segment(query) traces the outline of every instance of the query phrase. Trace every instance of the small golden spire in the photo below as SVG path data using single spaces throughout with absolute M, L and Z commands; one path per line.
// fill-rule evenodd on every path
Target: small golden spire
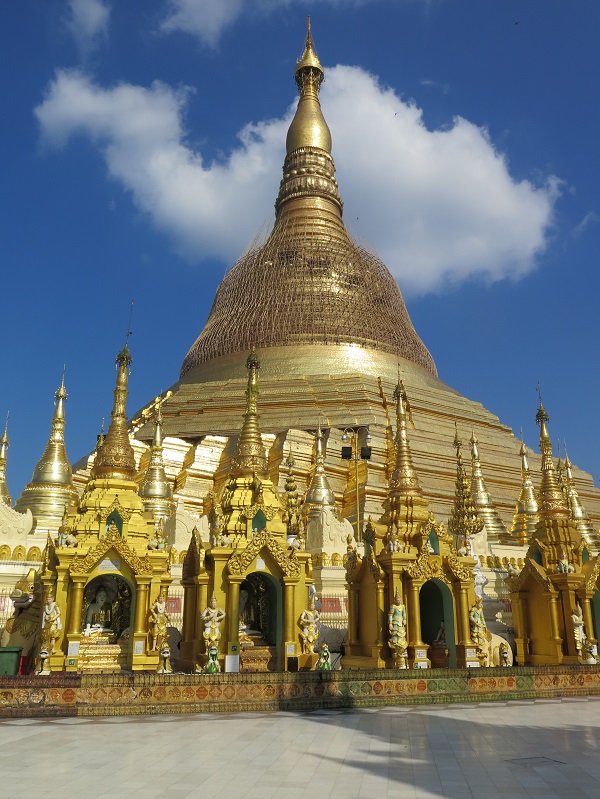
M 521 546 L 527 544 L 535 533 L 539 518 L 535 489 L 531 478 L 524 441 L 521 441 L 520 453 L 522 486 L 517 502 L 511 528 L 511 536 L 516 539 Z
M 485 526 L 489 543 L 498 543 L 507 539 L 507 530 L 489 494 L 484 480 L 478 448 L 478 441 L 473 430 L 470 441 L 471 449 L 471 495 L 476 509 Z
M 267 473 L 267 460 L 259 425 L 258 404 L 258 378 L 260 363 L 253 349 L 246 361 L 246 367 L 248 371 L 248 384 L 246 392 L 246 410 L 239 437 L 237 454 L 234 460 L 234 472 L 238 474 L 252 475 L 254 473 Z
M 7 413 L 3 435 L 0 438 L 0 500 L 10 507 L 12 504 L 12 499 L 7 487 L 6 478 L 7 454 L 7 450 L 10 444 L 7 433 L 9 414 Z
M 456 544 L 461 543 L 468 548 L 471 538 L 482 530 L 484 525 L 478 513 L 472 498 L 470 485 L 462 459 L 462 443 L 459 437 L 457 426 L 455 421 L 455 435 L 453 444 L 456 450 L 457 471 L 454 502 L 448 524 L 448 530 L 455 538 Z
M 411 407 L 402 381 L 398 377 L 398 382 L 395 388 L 393 396 L 396 406 L 395 462 L 390 482 L 390 491 L 410 496 L 423 495 L 415 470 L 408 438 L 407 421 L 414 427 L 412 419 Z
M 287 155 L 301 147 L 314 147 L 323 150 L 327 153 L 331 154 L 331 134 L 322 113 L 319 101 L 319 91 L 324 78 L 324 71 L 314 49 L 309 18 L 305 48 L 301 57 L 296 63 L 295 78 L 300 95 L 297 111 L 288 131 L 286 142 L 286 149 Z
M 139 489 L 139 494 L 142 499 L 144 510 L 152 513 L 155 520 L 168 518 L 174 510 L 171 487 L 167 479 L 163 459 L 163 448 L 161 430 L 162 418 L 160 408 L 158 408 L 155 421 L 155 428 L 151 451 L 149 464 Z
M 541 519 L 556 518 L 568 518 L 569 513 L 563 493 L 558 483 L 552 453 L 552 446 L 547 427 L 549 417 L 542 403 L 541 394 L 538 386 L 538 393 L 540 393 L 539 406 L 536 416 L 536 422 L 540 428 L 540 449 L 542 457 L 541 470 L 541 482 L 539 494 L 539 511 Z
M 597 548 L 600 542 L 598 534 L 593 525 L 590 521 L 586 510 L 582 504 L 575 486 L 572 471 L 572 465 L 567 452 L 565 443 L 565 456 L 564 463 L 565 475 L 564 490 L 571 520 L 575 522 L 579 532 L 587 543 Z
M 126 403 L 128 392 L 128 379 L 132 360 L 127 342 L 116 358 L 117 374 L 113 406 L 110 425 L 105 438 L 97 454 L 91 473 L 91 479 L 106 478 L 113 478 L 131 480 L 135 478 L 136 469 L 133 449 L 130 442 L 127 426 Z
M 305 499 L 305 505 L 309 511 L 313 506 L 326 506 L 333 507 L 335 503 L 335 497 L 326 475 L 324 465 L 323 436 L 320 423 L 317 430 L 315 452 L 315 469 Z
M 15 509 L 23 513 L 28 507 L 37 521 L 43 519 L 47 522 L 61 522 L 66 505 L 77 499 L 77 493 L 72 482 L 72 471 L 66 453 L 64 434 L 65 424 L 65 404 L 67 397 L 65 386 L 65 373 L 63 369 L 61 383 L 54 396 L 56 401 L 51 426 L 51 433 L 43 454 L 35 468 L 30 482 L 25 488 L 15 504 Z
M 284 504 L 285 508 L 284 520 L 287 525 L 287 536 L 297 535 L 299 528 L 300 517 L 299 506 L 299 497 L 296 483 L 293 472 L 294 463 L 291 447 L 290 447 L 286 463 L 288 470 L 284 488 L 285 492 Z

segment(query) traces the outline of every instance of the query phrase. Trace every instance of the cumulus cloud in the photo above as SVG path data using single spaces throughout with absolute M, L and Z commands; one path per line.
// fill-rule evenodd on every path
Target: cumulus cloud
M 86 52 L 97 46 L 107 35 L 110 15 L 110 6 L 103 0 L 67 0 L 69 12 L 67 25 L 81 49 Z
M 559 189 L 558 180 L 549 176 L 542 185 L 511 177 L 506 158 L 494 148 L 487 131 L 459 117 L 445 130 L 428 130 L 417 105 L 404 102 L 390 89 L 380 86 L 374 77 L 358 67 L 339 66 L 328 70 L 321 101 L 333 136 L 335 158 L 348 227 L 374 245 L 405 291 L 419 294 L 475 276 L 490 280 L 521 276 L 534 267 L 536 256 L 544 249 Z M 184 123 L 190 89 L 175 90 L 159 82 L 148 88 L 124 84 L 104 89 L 81 72 L 60 70 L 50 85 L 45 98 L 35 111 L 47 144 L 60 148 L 75 134 L 92 139 L 105 161 L 109 175 L 130 192 L 136 205 L 151 216 L 155 224 L 171 235 L 181 251 L 197 261 L 215 257 L 232 264 L 273 208 L 283 162 L 285 137 L 294 106 L 282 117 L 245 126 L 238 134 L 239 144 L 224 159 L 210 162 L 188 145 Z
M 279 7 L 285 7 L 293 5 L 314 7 L 316 0 L 168 0 L 168 12 L 162 24 L 162 28 L 167 31 L 182 31 L 198 37 L 206 44 L 215 45 L 224 29 L 233 23 L 244 14 L 249 15 L 266 14 Z M 347 6 L 359 6 L 371 0 L 321 0 L 321 2 L 340 7 Z

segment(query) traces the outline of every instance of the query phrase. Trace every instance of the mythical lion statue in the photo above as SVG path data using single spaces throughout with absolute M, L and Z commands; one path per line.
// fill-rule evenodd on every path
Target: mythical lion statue
M 21 647 L 23 658 L 31 654 L 35 644 L 40 624 L 43 587 L 39 575 L 32 567 L 26 576 L 20 579 L 10 595 L 14 605 L 14 613 L 5 624 L 0 641 L 1 647 L 10 646 Z

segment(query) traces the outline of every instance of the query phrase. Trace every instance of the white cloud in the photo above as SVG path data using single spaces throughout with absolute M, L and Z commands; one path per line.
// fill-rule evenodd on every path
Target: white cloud
M 579 238 L 586 230 L 589 226 L 594 224 L 600 221 L 600 217 L 595 211 L 591 211 L 586 213 L 580 222 L 573 229 L 572 233 L 575 238 Z
M 402 101 L 361 68 L 340 66 L 328 70 L 321 101 L 333 136 L 334 152 L 348 226 L 373 244 L 406 291 L 419 294 L 475 276 L 490 280 L 521 276 L 535 267 L 535 258 L 544 248 L 559 188 L 558 180 L 550 176 L 543 186 L 511 177 L 505 157 L 494 148 L 486 131 L 459 117 L 449 129 L 430 131 L 424 125 L 419 107 Z M 231 265 L 272 210 L 281 173 L 286 132 L 293 108 L 283 117 L 246 126 L 239 134 L 239 145 L 223 160 L 209 163 L 187 144 L 183 120 L 190 92 L 155 83 L 149 88 L 123 84 L 108 89 L 99 86 L 81 72 L 59 70 L 36 114 L 48 144 L 62 146 L 76 133 L 90 138 L 102 153 L 110 175 L 132 194 L 135 203 L 173 238 L 180 250 L 196 260 L 218 257 Z
M 107 36 L 111 7 L 103 0 L 67 0 L 69 11 L 67 25 L 82 50 L 88 52 L 99 44 L 101 40 Z
M 197 36 L 206 44 L 215 45 L 224 29 L 244 14 L 249 15 L 266 14 L 279 7 L 298 5 L 313 8 L 319 0 L 268 0 L 168 0 L 168 12 L 161 27 L 167 31 L 181 31 Z M 340 7 L 347 6 L 360 6 L 372 0 L 320 0 L 321 2 Z

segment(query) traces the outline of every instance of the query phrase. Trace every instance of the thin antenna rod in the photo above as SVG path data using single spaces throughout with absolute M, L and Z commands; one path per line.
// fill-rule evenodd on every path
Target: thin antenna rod
M 133 312 L 134 308 L 134 299 L 132 298 L 131 302 L 129 320 L 126 335 L 126 345 L 128 342 L 129 336 L 131 335 L 133 331 L 131 329 Z

